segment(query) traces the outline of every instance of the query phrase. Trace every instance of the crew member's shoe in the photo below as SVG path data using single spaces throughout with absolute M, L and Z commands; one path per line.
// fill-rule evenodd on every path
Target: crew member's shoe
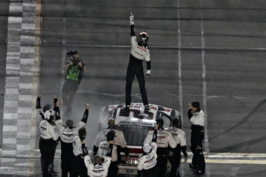
M 54 170 L 53 168 L 51 172 L 53 176 L 57 176 L 58 174 L 58 172 L 54 171 Z
M 205 171 L 200 170 L 196 170 L 195 173 L 197 175 L 201 175 L 205 174 Z
M 148 114 L 148 113 L 150 109 L 149 105 L 145 105 L 144 113 L 147 114 Z
M 193 165 L 194 164 L 189 164 L 189 167 L 195 169 L 197 167 Z

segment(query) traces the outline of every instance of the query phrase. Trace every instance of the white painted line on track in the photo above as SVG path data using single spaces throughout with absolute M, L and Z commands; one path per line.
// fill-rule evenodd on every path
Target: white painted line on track
M 183 97 L 182 80 L 182 64 L 181 49 L 181 31 L 180 27 L 181 23 L 180 18 L 180 0 L 177 0 L 177 21 L 178 39 L 178 78 L 179 90 L 178 94 L 179 100 L 179 111 L 181 118 L 181 129 L 183 129 L 183 115 L 184 117 L 183 110 Z M 180 174 L 182 170 L 182 174 L 183 172 L 182 176 L 186 175 L 184 173 L 184 166 L 181 166 Z
M 62 91 L 63 86 L 65 79 L 65 70 L 64 72 L 63 68 L 65 65 L 66 48 L 66 39 L 65 35 L 66 27 L 66 19 L 65 15 L 66 7 L 66 0 L 64 0 L 64 8 L 63 6 L 64 10 L 63 25 L 63 31 L 62 46 L 63 44 L 62 52 L 62 56 L 61 69 L 60 67 L 61 71 L 61 90 L 59 91 Z M 62 109 L 63 111 L 64 104 L 62 104 L 63 102 L 61 94 L 60 96 L 60 101 Z
M 208 133 L 208 126 L 207 121 L 208 117 L 207 110 L 207 104 L 206 81 L 206 73 L 205 56 L 205 49 L 204 51 L 205 46 L 204 33 L 203 15 L 202 4 L 202 0 L 200 0 L 201 11 L 200 16 L 201 14 L 201 20 L 200 24 L 201 28 L 201 46 L 203 49 L 201 50 L 202 66 L 202 72 L 203 96 L 203 108 L 205 115 L 206 119 L 205 120 L 205 130 L 204 128 L 205 134 L 205 140 L 204 138 L 205 147 L 204 151 L 208 153 L 209 151 Z
M 182 127 L 180 128 L 183 128 L 183 99 L 182 82 L 182 64 L 181 49 L 180 49 L 178 51 L 178 70 L 179 86 L 179 108 L 181 117 Z M 181 46 L 181 34 L 180 23 L 181 25 L 180 20 L 180 9 L 179 11 L 180 4 L 180 0 L 177 0 L 177 13 L 178 21 L 177 23 L 178 27 L 177 25 L 178 33 L 178 45 L 179 49 Z
M 153 45 L 155 46 L 151 46 L 148 48 L 155 49 L 162 49 L 183 50 L 203 50 L 204 48 L 205 52 L 207 50 L 216 50 L 221 51 L 225 50 L 230 51 L 266 51 L 266 48 L 249 48 L 231 47 L 200 47 L 182 46 L 157 46 Z M 70 47 L 79 47 L 98 48 L 131 48 L 131 46 L 129 45 L 100 45 L 82 44 L 69 44 L 67 43 L 63 46 Z M 54 43 L 48 43 L 44 44 L 41 45 L 45 46 L 58 46 L 58 44 Z M 13 46 L 11 43 L 9 46 Z
M 208 126 L 207 121 L 208 117 L 207 110 L 207 105 L 206 80 L 206 73 L 205 56 L 205 46 L 204 33 L 204 29 L 203 18 L 204 20 L 203 14 L 203 10 L 202 8 L 203 4 L 202 0 L 200 0 L 200 9 L 201 7 L 200 14 L 200 18 L 201 38 L 201 43 L 202 51 L 201 49 L 202 67 L 202 75 L 203 93 L 203 108 L 205 115 L 204 135 L 204 146 L 205 148 L 204 150 L 207 154 L 209 151 L 208 132 Z M 205 168 L 207 177 L 211 176 L 210 175 L 210 170 L 208 165 L 207 164 Z M 206 162 L 210 159 L 205 158 Z

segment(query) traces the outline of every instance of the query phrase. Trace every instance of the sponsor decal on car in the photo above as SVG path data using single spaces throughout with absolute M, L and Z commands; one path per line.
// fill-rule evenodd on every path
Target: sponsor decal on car
M 146 122 L 137 122 L 139 121 L 135 122 L 123 121 L 120 121 L 119 124 L 120 125 L 135 126 L 144 126 L 153 127 L 154 125 L 154 123 Z

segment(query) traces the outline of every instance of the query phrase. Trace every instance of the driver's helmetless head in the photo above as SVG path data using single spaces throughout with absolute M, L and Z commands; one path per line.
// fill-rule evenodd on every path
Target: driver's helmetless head
M 99 155 L 95 155 L 93 159 L 93 163 L 96 165 L 97 164 L 101 164 L 102 162 L 102 160 L 100 156 Z
M 115 120 L 112 118 L 108 120 L 108 126 L 110 127 L 114 127 L 115 125 Z

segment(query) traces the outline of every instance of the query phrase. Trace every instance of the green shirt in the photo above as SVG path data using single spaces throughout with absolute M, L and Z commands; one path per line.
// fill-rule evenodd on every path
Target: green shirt
M 68 68 L 66 79 L 69 80 L 79 81 L 80 79 L 81 70 L 78 65 L 78 64 L 75 66 L 73 66 L 73 65 Z

